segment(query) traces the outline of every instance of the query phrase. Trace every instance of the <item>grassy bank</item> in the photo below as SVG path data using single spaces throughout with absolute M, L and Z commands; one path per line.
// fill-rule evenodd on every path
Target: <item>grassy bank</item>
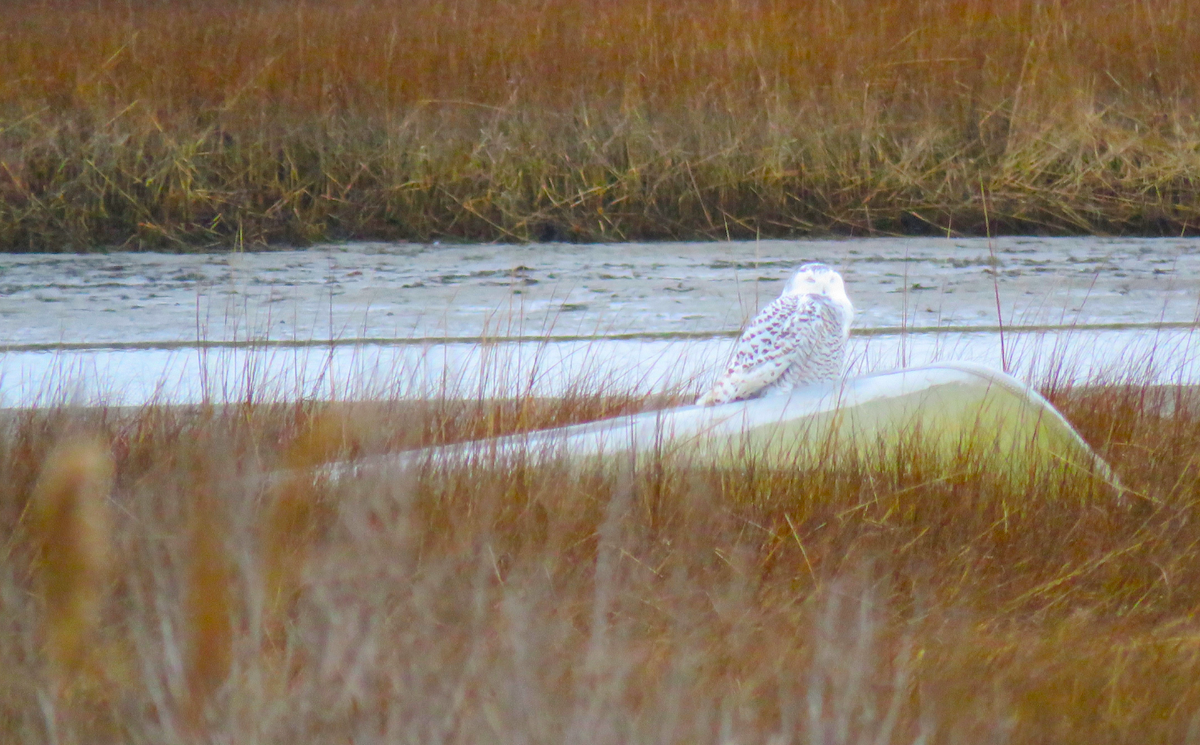
M 246 247 L 345 238 L 404 240 L 605 240 L 905 233 L 976 234 L 992 232 L 1181 234 L 1200 224 L 1200 15 L 1187 0 L 1108 5 L 1011 0 L 645 1 L 512 0 L 275 2 L 250 0 L 206 2 L 18 0 L 0 14 L 0 249 L 78 250 L 101 246 L 148 248 Z
M 801 463 L 789 472 L 757 470 L 750 461 L 726 470 L 691 470 L 676 462 L 657 462 L 636 473 L 589 474 L 555 468 L 426 468 L 401 481 L 261 480 L 264 473 L 336 458 L 588 419 L 639 409 L 646 401 L 580 394 L 563 401 L 302 404 L 218 409 L 50 410 L 22 412 L 0 429 L 0 514 L 4 551 L 0 569 L 0 720 L 10 742 L 131 742 L 388 740 L 419 742 L 1049 742 L 1177 742 L 1196 730 L 1200 705 L 1195 615 L 1200 603 L 1200 575 L 1195 556 L 1200 499 L 1200 402 L 1194 389 L 1113 383 L 1046 391 L 1130 488 L 1126 500 L 1087 480 L 1046 478 L 1016 490 L 968 455 L 949 471 L 913 450 Z

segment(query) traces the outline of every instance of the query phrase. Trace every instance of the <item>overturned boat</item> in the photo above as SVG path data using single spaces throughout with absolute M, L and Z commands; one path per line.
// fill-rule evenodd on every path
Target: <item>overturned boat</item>
M 954 362 L 868 375 L 841 381 L 810 385 L 784 393 L 708 407 L 683 406 L 593 422 L 328 465 L 324 473 L 335 478 L 410 470 L 416 466 L 468 464 L 475 466 L 567 462 L 581 465 L 635 467 L 651 458 L 678 458 L 700 467 L 752 462 L 759 466 L 786 468 L 839 453 L 865 456 L 916 443 L 929 455 L 951 457 L 969 453 L 1020 479 L 1049 467 L 1087 473 L 1116 485 L 1115 476 L 1059 412 L 1040 394 L 1011 376 L 983 365 Z

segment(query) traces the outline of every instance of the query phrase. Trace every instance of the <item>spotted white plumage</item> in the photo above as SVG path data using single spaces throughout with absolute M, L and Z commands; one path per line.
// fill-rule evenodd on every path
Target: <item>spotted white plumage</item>
M 822 264 L 805 264 L 788 281 L 781 296 L 760 311 L 743 332 L 737 344 L 731 364 L 709 391 L 698 398 L 697 405 L 710 405 L 757 397 L 770 392 L 789 390 L 796 386 L 824 380 L 836 379 L 841 373 L 853 310 L 840 274 Z

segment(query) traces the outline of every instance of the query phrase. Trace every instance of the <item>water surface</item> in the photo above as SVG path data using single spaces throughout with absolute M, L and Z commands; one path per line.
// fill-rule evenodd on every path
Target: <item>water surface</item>
M 823 260 L 842 270 L 857 309 L 852 370 L 884 369 L 942 359 L 967 359 L 1007 367 L 1028 379 L 1044 374 L 1048 359 L 1067 360 L 1075 378 L 1155 355 L 1157 379 L 1197 381 L 1193 333 L 1200 301 L 1200 240 L 1190 239 L 1005 238 L 1001 239 L 896 239 L 595 245 L 473 245 L 357 244 L 251 254 L 167 254 L 25 255 L 0 257 L 0 406 L 58 399 L 113 403 L 382 395 L 554 393 L 591 384 L 652 390 L 702 384 L 722 367 L 739 327 L 778 292 L 791 268 L 804 261 Z M 509 341 L 480 347 L 479 337 Z M 999 327 L 1007 327 L 1002 361 Z

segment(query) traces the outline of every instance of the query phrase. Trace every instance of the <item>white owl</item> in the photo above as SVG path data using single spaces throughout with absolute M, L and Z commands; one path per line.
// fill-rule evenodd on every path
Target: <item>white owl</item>
M 810 263 L 801 266 L 788 281 L 780 297 L 760 311 L 743 332 L 737 344 L 731 364 L 710 390 L 698 398 L 697 405 L 710 405 L 757 397 L 772 391 L 786 391 L 798 385 L 837 378 L 841 373 L 854 310 L 840 274 L 822 263 Z

